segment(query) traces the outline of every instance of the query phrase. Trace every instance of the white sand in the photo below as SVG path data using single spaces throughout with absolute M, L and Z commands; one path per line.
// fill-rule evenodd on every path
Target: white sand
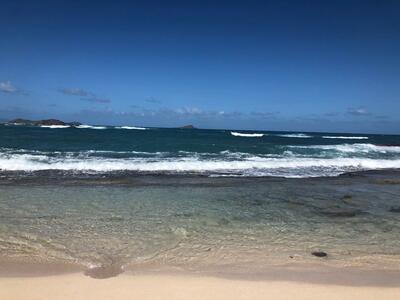
M 249 300 L 268 299 L 279 300 L 283 299 L 310 300 L 316 299 L 321 300 L 370 300 L 400 300 L 400 287 L 347 286 L 305 283 L 278 281 L 258 281 L 232 280 L 210 277 L 204 277 L 161 275 L 124 275 L 102 280 L 90 278 L 79 273 L 39 277 L 6 277 L 0 278 L 0 300 L 37 300 L 41 299 L 52 300 L 73 299 L 92 300 L 123 300 L 127 299 L 144 300 L 148 299 L 155 300 L 172 300 L 176 299 L 195 300 L 217 299 L 221 300 L 244 299 Z

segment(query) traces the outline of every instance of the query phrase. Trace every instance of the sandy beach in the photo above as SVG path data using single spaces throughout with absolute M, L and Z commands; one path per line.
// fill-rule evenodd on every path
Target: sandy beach
M 0 279 L 0 299 L 15 300 L 36 300 L 49 299 L 56 300 L 71 299 L 94 300 L 105 299 L 109 300 L 140 299 L 172 299 L 218 299 L 222 300 L 243 299 L 272 299 L 276 300 L 283 299 L 305 299 L 309 300 L 316 299 L 366 300 L 371 299 L 400 299 L 400 287 L 354 286 L 349 286 L 288 281 L 257 281 L 235 280 L 210 277 L 206 277 L 163 275 L 123 275 L 103 280 L 93 279 L 80 273 L 62 275 L 31 277 L 4 277 Z
M 0 300 L 389 300 L 400 300 L 400 0 L 182 1 L 43 1 L 1 0 L 0 11 L 1 44 L 0 49 Z
M 134 270 L 127 270 L 122 274 L 103 279 L 90 278 L 89 274 L 77 266 L 58 264 L 42 264 L 3 262 L 0 265 L 0 299 L 15 300 L 39 300 L 46 299 L 59 300 L 68 299 L 87 300 L 162 299 L 219 299 L 223 300 L 248 299 L 302 299 L 306 300 L 321 299 L 349 299 L 353 300 L 384 299 L 400 299 L 400 279 L 398 271 L 390 270 L 372 270 L 353 268 L 331 268 L 318 264 L 314 265 L 269 267 L 262 273 L 251 272 L 244 274 L 193 273 L 181 270 L 155 266 L 139 267 Z

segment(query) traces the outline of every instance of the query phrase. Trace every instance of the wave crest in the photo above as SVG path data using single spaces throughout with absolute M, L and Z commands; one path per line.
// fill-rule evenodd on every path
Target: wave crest
M 81 129 L 95 129 L 102 130 L 100 129 L 105 129 L 108 127 L 102 126 L 96 126 L 81 124 L 83 125 L 76 126 L 76 128 Z
M 40 125 L 40 127 L 44 128 L 59 129 L 72 127 L 69 125 Z
M 120 129 L 135 130 L 146 130 L 148 129 L 143 127 L 127 126 L 117 126 L 119 127 L 115 127 L 115 129 Z
M 400 168 L 400 159 L 349 158 L 350 157 L 322 158 L 301 157 L 289 155 L 280 157 L 271 157 L 252 155 L 234 155 L 230 152 L 230 157 L 219 157 L 215 154 L 208 157 L 194 153 L 188 156 L 180 157 L 156 154 L 156 155 L 115 158 L 84 155 L 72 155 L 64 153 L 52 156 L 41 153 L 0 153 L 0 169 L 4 171 L 24 171 L 57 170 L 89 172 L 104 172 L 127 171 L 158 173 L 162 172 L 173 173 L 197 173 L 211 175 L 269 176 L 298 177 L 336 176 L 344 172 L 377 169 L 385 169 Z
M 355 153 L 367 153 L 371 152 L 386 153 L 400 153 L 400 146 L 391 146 L 377 145 L 365 143 L 359 143 L 355 144 L 348 144 L 326 145 L 309 145 L 305 146 L 297 145 L 291 145 L 287 147 L 291 148 L 306 149 L 327 150 L 331 150 L 340 152 Z
M 245 133 L 233 132 L 232 130 L 231 135 L 239 137 L 263 137 L 264 135 L 265 134 L 259 133 Z
M 288 138 L 312 138 L 312 136 L 306 134 L 300 133 L 298 134 L 286 134 L 276 135 L 276 136 Z

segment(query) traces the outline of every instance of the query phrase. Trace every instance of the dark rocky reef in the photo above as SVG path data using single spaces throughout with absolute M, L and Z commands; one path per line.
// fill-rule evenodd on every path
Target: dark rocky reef
M 396 207 L 391 207 L 389 210 L 389 212 L 398 213 L 400 213 L 400 206 L 394 206 Z
M 363 212 L 359 210 L 355 209 L 331 209 L 327 210 L 321 210 L 319 213 L 325 216 L 332 218 L 348 218 L 355 217 L 358 215 L 363 214 Z
M 48 126 L 53 125 L 61 125 L 78 126 L 82 124 L 78 122 L 64 122 L 60 120 L 56 119 L 33 120 L 31 120 L 19 118 L 8 121 L 4 124 L 11 125 L 15 125 L 34 126 L 39 126 L 44 125 Z
M 385 185 L 396 185 L 400 184 L 400 180 L 398 179 L 378 179 L 370 182 L 374 184 Z

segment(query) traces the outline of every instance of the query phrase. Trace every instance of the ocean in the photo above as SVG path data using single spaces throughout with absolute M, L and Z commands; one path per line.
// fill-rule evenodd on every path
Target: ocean
M 127 269 L 152 268 L 169 268 L 195 272 L 260 273 L 269 266 L 317 264 L 400 270 L 400 147 L 400 136 L 386 135 L 188 129 L 95 126 L 83 125 L 78 127 L 52 126 L 47 127 L 0 125 L 0 261 L 73 264 L 81 266 L 93 277 L 113 276 Z M 328 255 L 322 258 L 313 256 L 312 251 L 323 251 Z
M 386 135 L 267 132 L 254 132 L 222 130 L 199 130 L 150 128 L 132 127 L 115 127 L 82 125 L 77 128 L 73 127 L 52 125 L 40 127 L 10 126 L 0 126 L 0 170 L 5 171 L 24 171 L 57 170 L 81 172 L 101 172 L 105 173 L 131 171 L 141 173 L 164 174 L 199 174 L 207 176 L 244 176 L 307 177 L 336 176 L 342 173 L 367 170 L 400 168 L 400 136 Z

